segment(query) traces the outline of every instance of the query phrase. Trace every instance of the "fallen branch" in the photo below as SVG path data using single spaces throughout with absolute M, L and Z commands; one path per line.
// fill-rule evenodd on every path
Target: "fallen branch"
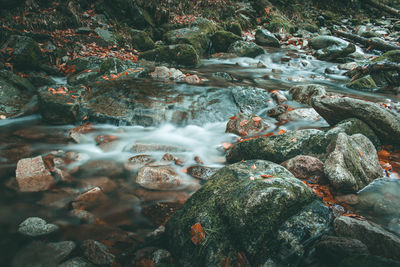
M 377 41 L 365 38 L 355 34 L 348 33 L 341 31 L 335 30 L 334 33 L 336 35 L 354 41 L 363 45 L 367 47 L 386 52 L 387 51 L 396 50 L 400 50 L 400 46 L 390 44 L 386 42 L 382 41 Z
M 366 0 L 365 2 L 369 5 L 370 5 L 378 9 L 390 14 L 395 15 L 395 16 L 400 17 L 400 11 L 396 9 L 382 3 L 375 0 Z

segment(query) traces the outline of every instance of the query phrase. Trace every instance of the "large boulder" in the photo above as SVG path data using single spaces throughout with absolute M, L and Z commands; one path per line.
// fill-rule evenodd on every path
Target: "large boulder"
M 260 46 L 252 42 L 244 41 L 236 41 L 230 45 L 227 52 L 235 54 L 240 57 L 250 57 L 254 58 L 265 53 L 264 49 Z
M 154 42 L 149 35 L 145 31 L 133 30 L 132 30 L 131 34 L 132 40 L 132 44 L 134 48 L 140 51 L 145 51 L 149 50 L 154 49 L 155 45 Z
M 324 171 L 329 181 L 338 191 L 354 193 L 365 187 L 375 179 L 383 176 L 383 170 L 380 164 L 375 147 L 368 138 L 361 134 L 357 134 L 349 136 L 344 133 L 339 133 L 338 137 L 331 145 L 333 150 L 329 155 L 325 162 Z
M 200 55 L 206 54 L 208 52 L 210 44 L 210 36 L 215 33 L 216 27 L 212 22 L 206 19 L 199 18 L 190 26 L 192 27 L 178 29 L 169 31 L 164 35 L 164 39 L 166 43 L 171 45 L 180 44 L 189 44 L 193 46 Z
M 271 259 L 278 262 L 295 261 L 303 256 L 306 244 L 318 239 L 318 236 L 329 228 L 330 220 L 330 212 L 316 197 L 312 190 L 282 167 L 271 162 L 258 160 L 252 160 L 235 164 L 222 168 L 207 181 L 202 188 L 193 195 L 168 221 L 166 227 L 166 232 L 170 250 L 183 266 L 219 266 L 227 262 L 233 265 L 238 264 L 257 266 Z
M 12 49 L 11 60 L 10 60 L 13 64 L 15 68 L 22 70 L 35 70 L 40 69 L 45 61 L 45 58 L 39 47 L 38 43 L 31 38 L 26 36 L 12 35 L 5 45 Z
M 195 67 L 199 65 L 200 63 L 199 55 L 192 45 L 186 44 L 178 44 L 176 45 L 169 45 L 157 46 L 155 49 L 147 51 L 139 55 L 139 59 L 145 59 L 151 61 L 161 62 L 166 63 L 172 66 L 176 66 Z
M 138 174 L 136 178 L 136 182 L 143 187 L 148 189 L 157 190 L 164 190 L 173 189 L 178 187 L 183 184 L 177 172 L 170 166 L 145 166 L 140 169 Z
M 311 39 L 310 42 L 311 47 L 317 50 L 316 55 L 317 58 L 323 60 L 336 60 L 334 59 L 345 57 L 350 54 L 356 51 L 355 45 L 339 38 L 333 36 L 321 35 L 323 36 L 318 36 Z
M 231 44 L 239 40 L 241 40 L 241 37 L 234 34 L 230 32 L 224 31 L 218 31 L 211 37 L 212 47 L 215 53 L 216 52 L 227 52 L 228 49 Z
M 17 164 L 16 174 L 16 178 L 20 192 L 35 192 L 48 190 L 52 186 L 55 184 L 55 180 L 48 169 L 47 169 L 43 160 L 41 156 L 34 157 L 36 158 L 31 158 L 21 159 Z
M 335 231 L 338 236 L 354 238 L 359 240 L 364 243 L 372 254 L 398 260 L 400 259 L 400 254 L 397 252 L 400 251 L 400 238 L 394 234 L 391 233 L 385 230 L 381 227 L 373 223 L 367 221 L 363 221 L 355 219 L 348 217 L 342 216 L 335 219 L 334 223 L 334 227 Z
M 258 29 L 256 32 L 255 37 L 255 41 L 258 45 L 265 46 L 276 47 L 280 47 L 280 43 L 278 39 L 270 32 L 268 30 L 262 29 Z
M 34 93 L 34 86 L 26 79 L 18 76 L 9 71 L 5 70 L 0 70 L 0 115 L 3 115 L 7 117 L 12 117 L 22 115 L 29 111 L 29 107 L 28 102 L 34 104 L 34 99 L 32 98 Z
M 324 166 L 322 161 L 317 158 L 303 155 L 299 155 L 282 163 L 281 165 L 290 171 L 295 177 L 300 179 L 304 179 L 312 183 L 325 184 L 327 181 L 324 172 Z
M 323 97 L 319 98 L 313 98 L 312 105 L 317 112 L 330 124 L 332 125 L 348 118 L 357 118 L 369 125 L 369 126 L 377 135 L 383 143 L 390 144 L 400 144 L 400 119 L 400 115 L 375 103 L 347 97 Z
M 315 97 L 320 97 L 326 94 L 326 91 L 327 87 L 322 85 L 314 84 L 309 84 L 307 85 L 301 85 L 290 88 L 289 92 L 294 100 L 300 103 L 305 104 L 311 106 L 312 104 L 312 98 Z

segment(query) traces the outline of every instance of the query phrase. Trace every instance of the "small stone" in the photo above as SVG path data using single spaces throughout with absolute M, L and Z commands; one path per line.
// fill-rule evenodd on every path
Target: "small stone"
M 92 124 L 83 124 L 83 125 L 76 127 L 70 130 L 69 134 L 70 138 L 76 142 L 77 143 L 81 143 L 82 139 L 83 141 L 85 137 L 85 134 L 92 132 L 94 130 Z
M 92 263 L 102 265 L 110 265 L 114 262 L 115 258 L 115 256 L 109 252 L 107 247 L 99 242 L 97 241 L 91 240 L 87 240 L 83 242 L 82 246 L 84 250 L 84 254 L 86 258 L 90 260 Z
M 170 153 L 167 153 L 163 155 L 162 158 L 163 161 L 175 161 L 175 156 Z
M 72 206 L 76 209 L 82 209 L 84 210 L 98 205 L 105 201 L 107 198 L 99 187 L 96 187 L 78 196 L 72 204 Z
M 136 180 L 137 183 L 145 188 L 158 190 L 175 188 L 181 185 L 181 181 L 179 176 L 172 167 L 168 166 L 150 167 L 145 166 L 141 168 L 137 177 Z
M 36 217 L 32 217 L 28 218 L 19 225 L 18 232 L 22 234 L 34 237 L 39 236 L 50 234 L 58 230 L 59 228 L 58 226 L 53 224 L 49 224 L 44 220 L 40 218 Z
M 80 180 L 79 183 L 80 186 L 87 190 L 95 187 L 99 187 L 102 191 L 106 193 L 114 191 L 117 187 L 117 184 L 112 180 L 107 177 L 92 177 L 94 178 L 89 178 Z
M 198 179 L 203 180 L 208 180 L 217 170 L 217 168 L 208 167 L 204 166 L 191 166 L 187 169 L 187 173 L 191 176 Z
M 324 184 L 328 183 L 324 173 L 324 168 L 323 163 L 317 158 L 303 155 L 299 155 L 282 163 L 281 165 L 290 171 L 296 178 L 300 179 L 304 179 L 312 183 Z
M 17 166 L 16 173 L 16 177 L 20 191 L 23 192 L 35 192 L 48 190 L 55 182 L 54 178 L 51 174 L 47 169 L 41 156 L 38 156 L 34 158 L 28 158 L 18 161 Z
M 180 70 L 173 68 L 168 68 L 164 66 L 160 66 L 155 68 L 154 72 L 151 72 L 150 74 L 153 79 L 169 80 L 173 80 L 180 81 L 184 79 L 186 77 L 185 76 Z
M 64 262 L 63 263 L 58 265 L 58 267 L 94 267 L 94 265 L 85 261 L 84 259 L 80 257 L 75 257 L 77 258 L 74 258 Z
M 95 216 L 91 213 L 87 211 L 78 209 L 74 209 L 69 212 L 70 215 L 79 219 L 83 221 L 88 224 L 93 224 L 95 221 Z
M 189 84 L 199 84 L 201 83 L 201 79 L 196 75 L 189 75 L 191 76 L 186 76 L 184 79 L 185 82 Z

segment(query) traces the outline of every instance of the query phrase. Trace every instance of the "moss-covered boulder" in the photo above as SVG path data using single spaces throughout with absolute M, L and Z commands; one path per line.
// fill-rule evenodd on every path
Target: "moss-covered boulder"
M 227 52 L 235 54 L 240 57 L 251 57 L 253 58 L 263 54 L 265 54 L 265 52 L 263 48 L 252 42 L 244 41 L 236 41 L 230 45 Z
M 191 45 L 187 44 L 179 44 L 177 45 L 171 45 L 157 46 L 155 49 L 147 51 L 139 55 L 139 59 L 143 59 L 151 61 L 167 63 L 168 65 L 180 67 L 181 66 L 191 67 L 195 67 L 199 65 L 200 61 L 199 56 L 196 50 Z
M 326 176 L 335 189 L 341 192 L 354 193 L 365 187 L 375 179 L 383 176 L 383 170 L 380 164 L 375 147 L 370 140 L 361 134 L 357 134 L 349 136 L 344 133 L 340 133 L 330 146 L 331 152 L 325 161 L 324 170 Z
M 216 173 L 186 202 L 184 206 L 171 217 L 166 226 L 166 234 L 170 250 L 182 266 L 220 266 L 228 263 L 232 266 L 259 266 L 267 261 L 284 262 L 295 261 L 303 256 L 305 245 L 318 239 L 318 236 L 329 228 L 330 220 L 330 213 L 323 203 L 317 199 L 313 191 L 284 168 L 271 162 L 258 160 L 253 160 L 234 164 L 221 169 Z
M 317 50 L 315 55 L 318 59 L 330 61 L 334 60 L 338 58 L 346 57 L 348 55 L 356 51 L 355 45 L 344 40 L 333 36 L 321 35 L 311 39 L 310 42 L 311 47 Z
M 45 58 L 39 47 L 37 42 L 35 42 L 32 38 L 24 36 L 12 35 L 6 43 L 7 47 L 12 49 L 11 59 L 10 60 L 13 64 L 15 68 L 22 70 L 36 70 L 40 69 L 42 65 L 45 61 Z
M 16 75 L 9 71 L 5 70 L 0 70 L 0 115 L 8 117 L 13 117 L 23 115 L 28 107 L 27 105 L 31 100 L 34 94 L 34 88 L 32 84 L 27 80 Z
M 79 90 L 74 90 L 63 87 L 55 88 L 43 87 L 38 90 L 39 110 L 44 120 L 52 124 L 59 125 L 70 124 L 74 124 L 78 122 L 80 109 L 79 104 L 79 98 L 80 94 Z
M 172 30 L 166 33 L 163 38 L 166 43 L 171 45 L 176 44 L 189 44 L 193 46 L 200 55 L 207 54 L 209 50 L 210 44 L 210 37 L 214 34 L 216 30 L 216 26 L 212 22 L 208 20 L 199 18 L 190 26 L 192 27 L 183 28 Z
M 268 30 L 262 29 L 257 29 L 255 37 L 255 40 L 258 45 L 274 47 L 280 47 L 280 43 L 278 39 L 270 32 Z
M 242 28 L 240 24 L 241 23 L 235 22 L 231 23 L 230 22 L 227 26 L 226 24 L 226 30 L 233 33 L 234 34 L 238 36 L 242 36 Z
M 381 62 L 388 61 L 396 63 L 400 63 L 400 50 L 393 50 L 385 53 L 379 57 L 373 60 L 373 62 Z
M 347 84 L 347 87 L 358 90 L 369 90 L 377 88 L 377 86 L 373 78 L 369 75 L 363 77 L 351 82 Z
M 211 37 L 212 47 L 212 48 L 214 52 L 227 52 L 228 49 L 230 45 L 236 41 L 241 40 L 241 37 L 236 35 L 231 32 L 225 31 L 218 31 Z
M 132 30 L 131 34 L 132 40 L 132 44 L 134 48 L 140 51 L 145 51 L 149 50 L 154 49 L 155 45 L 154 42 L 149 35 L 145 32 L 144 31 Z
M 272 32 L 278 32 L 282 30 L 289 33 L 293 33 L 296 31 L 296 27 L 287 17 L 282 14 L 278 13 L 280 14 L 275 14 L 268 18 L 268 23 L 264 24 L 265 28 Z

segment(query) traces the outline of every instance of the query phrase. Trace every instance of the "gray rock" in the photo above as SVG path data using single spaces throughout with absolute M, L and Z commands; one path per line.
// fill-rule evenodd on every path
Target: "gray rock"
M 330 124 L 332 125 L 349 118 L 356 118 L 366 123 L 378 136 L 383 143 L 388 144 L 400 144 L 400 119 L 400 115 L 388 109 L 383 108 L 377 104 L 357 99 L 346 97 L 323 97 L 319 98 L 313 98 L 312 105 L 317 112 Z
M 356 51 L 355 45 L 339 38 L 332 36 L 323 35 L 315 37 L 310 40 L 310 44 L 313 48 L 317 50 L 316 55 L 317 58 L 323 60 L 334 60 L 341 57 L 345 57 L 350 54 Z
M 139 58 L 151 61 L 160 62 L 166 63 L 174 67 L 178 67 L 182 66 L 187 67 L 197 67 L 200 63 L 200 59 L 198 53 L 192 45 L 188 44 L 179 44 L 175 45 L 169 45 L 157 46 L 154 50 L 149 50 L 139 55 Z
M 17 253 L 12 262 L 12 267 L 23 267 L 27 266 L 40 267 L 51 267 L 56 266 L 66 258 L 75 248 L 75 243 L 71 241 L 66 241 L 54 243 L 44 243 L 40 241 L 36 241 L 29 244 L 23 248 Z
M 385 230 L 379 226 L 370 222 L 357 220 L 349 217 L 342 216 L 334 219 L 334 227 L 335 231 L 338 236 L 347 237 L 357 239 L 364 243 L 372 254 L 385 257 L 394 259 L 399 260 L 400 256 L 398 252 L 400 249 L 400 238 L 393 234 Z
M 309 105 L 310 107 L 312 104 L 312 98 L 315 97 L 320 97 L 325 95 L 326 93 L 326 86 L 324 86 L 316 84 L 311 84 L 307 85 L 301 85 L 292 87 L 289 92 L 292 96 L 294 100 L 300 103 Z
M 330 212 L 316 197 L 312 190 L 282 167 L 271 162 L 259 160 L 251 160 L 224 167 L 211 177 L 169 220 L 166 225 L 166 233 L 170 249 L 182 265 L 205 266 L 218 266 L 222 261 L 227 259 L 232 264 L 249 261 L 256 266 L 265 262 L 270 258 L 280 262 L 291 253 L 295 259 L 303 255 L 305 243 L 311 242 L 328 229 L 330 222 Z M 235 249 L 240 243 L 240 250 Z
M 94 31 L 99 37 L 110 45 L 113 45 L 117 43 L 115 37 L 113 33 L 107 29 L 101 28 L 96 28 Z
M 271 100 L 271 97 L 268 92 L 264 89 L 255 87 L 243 86 L 239 86 L 237 87 L 232 87 L 232 94 L 235 102 L 240 109 L 241 112 L 245 114 L 254 114 L 264 108 L 270 107 L 274 106 Z
M 354 193 L 365 187 L 375 179 L 383 176 L 383 170 L 379 162 L 376 150 L 372 143 L 366 137 L 361 134 L 357 134 L 350 136 L 340 132 L 336 140 L 332 142 L 331 147 L 332 151 L 328 156 L 325 162 L 324 171 L 329 181 L 337 191 Z
M 145 166 L 140 169 L 138 174 L 136 178 L 136 183 L 148 189 L 159 190 L 167 190 L 179 187 L 182 183 L 181 179 L 176 171 L 170 166 L 163 166 L 153 167 Z
M 13 48 L 13 52 L 11 56 L 11 60 L 10 60 L 13 64 L 15 68 L 23 70 L 35 70 L 40 69 L 44 62 L 45 62 L 45 58 L 39 47 L 38 43 L 31 38 L 26 36 L 12 35 L 5 45 L 5 47 Z
M 240 57 L 250 57 L 254 58 L 260 55 L 265 54 L 265 52 L 263 48 L 252 42 L 242 41 L 236 41 L 230 45 L 227 51 L 228 53 L 232 53 L 235 54 Z
M 280 47 L 280 45 L 279 41 L 272 33 L 267 30 L 263 29 L 259 29 L 256 31 L 255 38 L 255 42 L 259 45 L 263 46 Z
M 90 263 L 89 263 L 82 258 L 81 257 L 78 257 L 74 258 L 64 262 L 63 263 L 58 265 L 58 267 L 94 267 L 94 265 Z
M 83 248 L 85 257 L 93 263 L 95 264 L 102 265 L 110 265 L 114 262 L 115 258 L 115 256 L 109 252 L 107 247 L 101 243 L 97 241 L 91 240 L 87 240 L 83 242 L 82 247 Z
M 304 120 L 314 122 L 318 121 L 322 118 L 321 117 L 313 108 L 299 108 L 284 113 L 279 116 L 279 119 L 282 120 L 293 121 Z
M 312 183 L 322 184 L 326 184 L 327 180 L 324 173 L 324 166 L 322 161 L 317 158 L 309 156 L 299 155 L 282 163 L 281 165 L 290 171 L 296 178 L 300 179 L 304 179 Z
M 255 135 L 264 131 L 270 127 L 271 126 L 264 122 L 261 118 L 257 116 L 252 114 L 246 115 L 242 113 L 237 113 L 235 116 L 231 117 L 226 126 L 226 128 L 225 132 L 232 133 L 242 136 Z
M 351 255 L 368 255 L 369 253 L 368 247 L 360 241 L 356 239 L 345 237 L 328 236 L 324 236 L 321 241 L 317 243 L 316 248 L 316 254 L 319 259 L 323 262 L 328 262 L 338 264 L 345 258 Z
M 19 225 L 18 232 L 24 235 L 26 235 L 34 237 L 51 234 L 52 233 L 58 230 L 59 228 L 58 226 L 53 224 L 49 224 L 44 220 L 40 218 L 36 217 L 31 217 L 29 218 L 28 218 Z

